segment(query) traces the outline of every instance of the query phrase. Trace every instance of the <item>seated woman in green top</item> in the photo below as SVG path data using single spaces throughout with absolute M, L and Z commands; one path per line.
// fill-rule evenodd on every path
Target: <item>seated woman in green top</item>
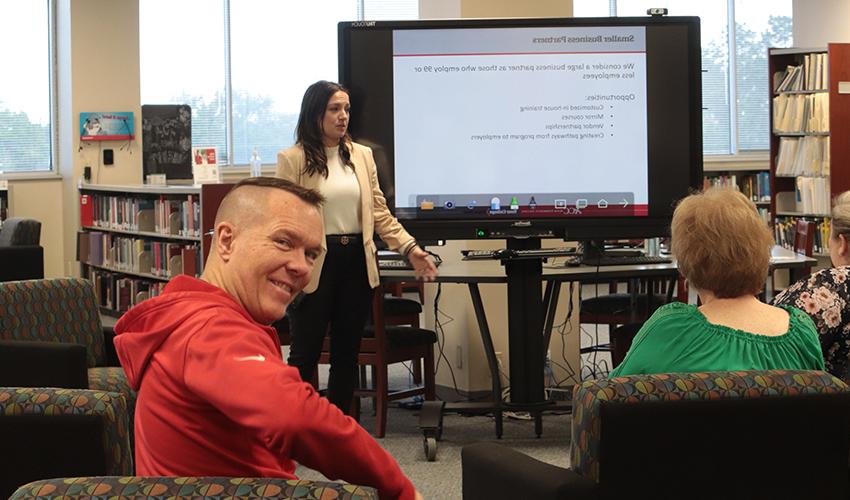
M 824 370 L 824 362 L 815 327 L 808 315 L 789 306 L 775 307 L 761 302 L 756 296 L 761 290 L 767 276 L 773 238 L 767 226 L 758 215 L 754 204 L 740 193 L 730 189 L 711 189 L 702 194 L 695 194 L 683 199 L 674 212 L 671 229 L 671 246 L 680 271 L 698 293 L 702 305 L 698 307 L 681 303 L 672 303 L 659 308 L 638 332 L 624 361 L 610 373 L 611 377 L 635 374 L 737 370 L 797 369 Z

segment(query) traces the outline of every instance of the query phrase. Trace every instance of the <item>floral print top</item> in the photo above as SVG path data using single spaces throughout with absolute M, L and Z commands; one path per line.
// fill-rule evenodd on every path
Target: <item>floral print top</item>
M 826 371 L 846 381 L 850 379 L 850 307 L 848 303 L 850 299 L 850 265 L 821 270 L 802 280 L 795 283 L 775 297 L 773 304 L 793 306 L 807 313 L 815 323 L 824 356 Z

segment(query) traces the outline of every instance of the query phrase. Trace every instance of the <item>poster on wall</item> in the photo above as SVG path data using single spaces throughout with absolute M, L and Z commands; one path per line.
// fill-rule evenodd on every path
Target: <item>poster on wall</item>
M 194 184 L 217 183 L 221 182 L 221 174 L 217 160 L 217 149 L 214 147 L 192 147 L 193 169 Z
M 81 112 L 79 120 L 80 128 L 80 141 L 128 140 L 134 139 L 133 112 Z
M 150 176 L 164 175 L 167 183 L 172 184 L 191 184 L 193 179 L 192 164 L 191 109 L 189 105 L 142 105 L 142 146 L 143 180 Z

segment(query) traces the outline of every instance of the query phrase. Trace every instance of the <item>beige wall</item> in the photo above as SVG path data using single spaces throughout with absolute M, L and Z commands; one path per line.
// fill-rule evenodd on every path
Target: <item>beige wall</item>
M 466 18 L 511 17 L 572 17 L 572 0 L 538 0 L 528 1 L 506 0 L 461 0 L 461 17 Z
M 793 45 L 797 47 L 824 47 L 831 42 L 850 42 L 850 0 L 793 0 L 793 34 L 794 40 Z
M 420 0 L 419 11 L 420 19 L 453 18 L 520 17 L 571 17 L 573 10 L 573 0 L 537 0 L 529 1 L 507 0 Z
M 92 166 L 93 182 L 115 184 L 139 183 L 141 179 L 141 158 L 138 141 L 124 142 L 109 141 L 101 144 L 81 144 L 79 140 L 79 113 L 86 111 L 134 111 L 137 132 L 140 120 L 138 0 L 64 0 L 57 3 L 57 103 L 59 111 L 58 131 L 57 172 L 62 178 L 10 181 L 10 206 L 12 216 L 36 218 L 42 222 L 42 244 L 45 250 L 45 276 L 55 277 L 79 273 L 75 257 L 75 235 L 79 224 L 77 187 L 85 165 Z M 113 148 L 115 165 L 103 167 L 101 149 Z

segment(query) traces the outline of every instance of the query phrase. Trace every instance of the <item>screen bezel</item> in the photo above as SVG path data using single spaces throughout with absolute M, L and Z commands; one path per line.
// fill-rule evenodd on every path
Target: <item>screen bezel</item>
M 685 71 L 689 90 L 687 116 L 687 120 L 686 141 L 689 146 L 687 155 L 688 186 L 670 202 L 664 213 L 651 212 L 647 216 L 526 219 L 456 218 L 443 220 L 425 219 L 406 219 L 401 222 L 410 233 L 421 239 L 471 239 L 537 236 L 559 238 L 567 240 L 591 239 L 639 238 L 669 235 L 669 226 L 675 204 L 680 198 L 701 187 L 703 167 L 700 23 L 698 17 L 626 17 L 618 18 L 463 19 L 414 21 L 363 21 L 338 23 L 339 57 L 339 82 L 349 89 L 354 110 L 350 122 L 351 135 L 357 140 L 358 128 L 363 121 L 373 118 L 366 113 L 358 114 L 360 105 L 369 95 L 366 89 L 361 89 L 352 83 L 353 64 L 349 50 L 352 32 L 364 30 L 383 31 L 398 29 L 420 29 L 550 27 L 683 26 L 687 29 L 687 67 Z M 384 158 L 378 159 L 380 184 L 387 196 L 390 207 L 394 206 L 393 138 L 389 136 L 389 145 L 380 153 Z M 648 161 L 665 162 L 664 144 L 669 138 L 654 136 L 650 123 L 648 127 L 648 140 L 650 151 Z M 650 100 L 654 95 L 647 91 L 647 107 L 653 106 Z M 679 86 L 682 82 L 662 82 Z M 391 88 L 393 71 L 389 67 Z M 392 121 L 392 107 L 387 111 Z M 389 106 L 393 106 L 390 92 Z M 652 56 L 664 57 L 661 53 Z

